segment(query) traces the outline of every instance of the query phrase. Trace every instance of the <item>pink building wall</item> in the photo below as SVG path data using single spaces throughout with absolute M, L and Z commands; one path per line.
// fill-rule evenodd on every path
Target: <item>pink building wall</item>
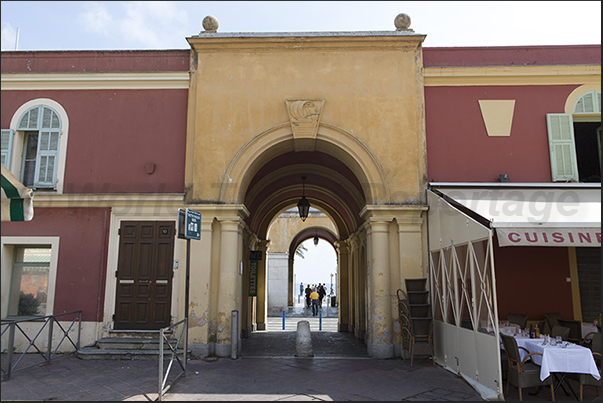
M 44 208 L 36 207 L 34 213 L 34 220 L 27 222 L 2 222 L 2 236 L 53 237 L 60 237 L 55 297 L 54 302 L 54 314 L 58 314 L 78 310 L 83 310 L 82 321 L 102 321 L 104 298 L 110 215 L 110 208 Z

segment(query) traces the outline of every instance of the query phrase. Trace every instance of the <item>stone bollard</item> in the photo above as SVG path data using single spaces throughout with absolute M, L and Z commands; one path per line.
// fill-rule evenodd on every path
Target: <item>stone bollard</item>
M 313 357 L 314 355 L 312 346 L 312 342 L 309 322 L 304 320 L 297 323 L 296 342 L 296 357 Z

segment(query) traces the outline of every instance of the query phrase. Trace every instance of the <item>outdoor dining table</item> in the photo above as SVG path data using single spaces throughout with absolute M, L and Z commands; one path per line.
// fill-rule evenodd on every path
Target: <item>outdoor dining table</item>
M 584 338 L 587 334 L 594 332 L 599 332 L 599 330 L 595 324 L 586 322 L 583 322 L 581 327 L 582 331 L 582 336 L 580 337 Z
M 578 398 L 566 378 L 567 373 L 579 373 L 590 374 L 598 380 L 600 379 L 600 375 L 592 354 L 591 350 L 582 346 L 571 343 L 565 341 L 555 345 L 551 343 L 545 343 L 545 338 L 535 339 L 519 335 L 516 335 L 517 344 L 532 353 L 536 352 L 542 354 L 542 356 L 536 355 L 532 356 L 533 362 L 541 367 L 540 379 L 543 380 L 549 377 L 551 373 L 561 375 L 560 379 L 556 376 L 558 382 L 555 388 L 555 394 L 560 386 L 563 388 L 563 382 L 567 385 L 576 399 Z M 527 353 L 520 349 L 521 358 L 523 359 Z

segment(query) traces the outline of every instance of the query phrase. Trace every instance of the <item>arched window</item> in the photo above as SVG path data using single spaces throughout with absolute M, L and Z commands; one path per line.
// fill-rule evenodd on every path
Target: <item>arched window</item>
M 601 113 L 601 91 L 592 90 L 587 92 L 578 98 L 574 104 L 573 111 L 574 114 L 584 114 Z
M 37 105 L 24 112 L 19 119 L 16 130 L 24 132 L 24 138 L 21 167 L 21 180 L 24 185 L 36 189 L 56 189 L 60 139 L 62 132 L 61 120 L 58 113 L 51 107 L 44 105 Z

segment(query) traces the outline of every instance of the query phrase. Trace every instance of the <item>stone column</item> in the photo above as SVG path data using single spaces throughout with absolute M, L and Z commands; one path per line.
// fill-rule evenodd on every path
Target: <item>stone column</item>
M 267 312 L 266 300 L 267 298 L 266 288 L 267 275 L 266 277 L 267 269 L 267 246 L 269 241 L 265 240 L 260 240 L 257 245 L 257 250 L 262 251 L 262 260 L 258 262 L 258 276 L 257 280 L 258 282 L 256 304 L 257 302 L 256 316 L 257 314 L 257 330 L 266 330 Z
M 221 228 L 220 263 L 219 274 L 217 329 L 216 355 L 220 357 L 231 357 L 231 314 L 232 310 L 238 310 L 240 305 L 239 301 L 241 286 L 241 277 L 239 273 L 240 261 L 239 245 L 241 225 L 239 217 L 230 217 L 226 218 L 218 218 Z
M 189 338 L 188 345 L 191 350 L 192 357 L 205 357 L 210 355 L 209 342 L 210 332 L 209 328 L 210 316 L 210 296 L 212 248 L 212 225 L 214 216 L 202 211 L 201 228 L 201 238 L 199 241 L 191 240 L 190 273 L 189 323 Z M 186 261 L 180 260 L 180 270 L 185 271 Z
M 369 324 L 367 346 L 369 356 L 382 359 L 394 357 L 394 348 L 392 342 L 392 316 L 390 286 L 389 245 L 389 227 L 390 221 L 380 218 L 371 217 L 368 232 L 370 253 L 369 268 Z
M 350 323 L 351 305 L 353 297 L 351 293 L 350 286 L 349 248 L 345 241 L 336 242 L 336 249 L 338 256 L 338 288 L 337 292 L 338 304 L 338 319 L 339 325 L 338 330 L 342 332 L 347 332 L 351 330 Z
M 350 278 L 352 286 L 352 291 L 351 292 L 354 297 L 350 309 L 351 319 L 350 323 L 351 327 L 350 331 L 352 331 L 356 337 L 359 337 L 359 332 L 360 304 L 362 300 L 360 292 L 364 296 L 364 289 L 361 290 L 360 286 L 359 269 L 358 233 L 354 233 L 348 238 L 350 261 Z

